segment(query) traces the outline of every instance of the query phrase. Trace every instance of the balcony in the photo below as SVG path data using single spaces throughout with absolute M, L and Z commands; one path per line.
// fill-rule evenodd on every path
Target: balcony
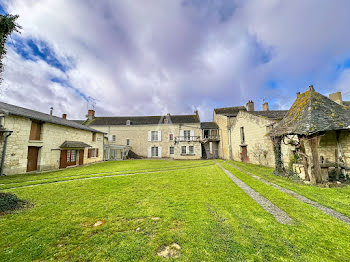
M 204 142 L 207 141 L 220 141 L 220 136 L 215 134 L 216 135 L 209 135 L 205 134 L 203 137 L 202 141 Z
M 196 142 L 200 141 L 200 136 L 179 136 L 175 137 L 175 142 Z

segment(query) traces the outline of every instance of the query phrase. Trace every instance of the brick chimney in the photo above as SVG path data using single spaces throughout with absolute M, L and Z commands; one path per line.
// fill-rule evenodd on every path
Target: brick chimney
M 199 120 L 200 119 L 199 116 L 198 110 L 195 110 L 194 112 L 196 116 L 198 119 Z
M 263 105 L 263 111 L 269 111 L 269 107 L 268 102 L 265 102 Z
M 247 112 L 248 111 L 254 111 L 254 102 L 251 100 L 250 99 L 246 105 Z
M 333 101 L 341 105 L 343 105 L 342 94 L 341 92 L 334 92 L 336 93 L 329 94 L 329 98 Z
M 62 114 L 62 118 L 65 119 L 67 118 L 67 114 Z
M 50 114 L 52 117 L 53 113 L 53 107 L 50 107 Z
M 95 110 L 90 109 L 89 111 L 88 109 L 88 116 L 87 114 L 88 120 L 90 120 L 94 119 L 95 115 Z

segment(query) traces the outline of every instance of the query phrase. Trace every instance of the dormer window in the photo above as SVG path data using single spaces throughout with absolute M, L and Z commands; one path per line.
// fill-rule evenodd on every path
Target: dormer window
M 127 120 L 126 123 L 126 125 L 131 125 L 131 121 L 129 120 Z
M 164 120 L 164 124 L 168 124 L 169 122 L 168 118 L 165 118 Z

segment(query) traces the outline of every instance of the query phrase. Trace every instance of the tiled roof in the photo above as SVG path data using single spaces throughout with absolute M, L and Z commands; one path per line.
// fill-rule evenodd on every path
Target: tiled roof
M 270 111 L 248 111 L 246 112 L 254 115 L 263 117 L 267 118 L 271 120 L 282 120 L 284 116 L 288 113 L 288 110 L 274 110 Z
M 83 142 L 77 141 L 66 141 L 59 147 L 62 148 L 82 148 L 91 147 L 91 146 Z
M 84 125 L 62 118 L 36 111 L 13 105 L 2 102 L 0 102 L 0 112 L 6 114 L 14 115 L 28 118 L 39 121 L 51 123 L 65 126 L 89 131 L 103 133 L 101 132 Z
M 269 134 L 272 136 L 280 136 L 289 134 L 306 135 L 311 135 L 320 132 L 335 130 L 350 129 L 350 110 L 344 106 L 340 105 L 310 88 L 307 92 L 299 95 L 287 114 Z
M 201 122 L 201 129 L 218 129 L 219 127 L 216 122 Z
M 237 116 L 237 115 L 241 110 L 246 111 L 246 107 L 242 106 L 238 106 L 234 107 L 218 108 L 213 109 L 216 114 L 220 114 L 228 116 Z
M 95 117 L 92 121 L 87 121 L 87 125 L 95 126 L 114 125 L 126 125 L 127 120 L 130 120 L 131 125 L 147 125 L 160 124 L 164 124 L 164 119 L 168 118 L 168 116 L 124 116 L 122 117 Z M 169 122 L 174 124 L 187 123 L 201 123 L 197 115 L 170 115 Z
M 86 120 L 69 120 L 75 122 L 79 124 L 83 124 Z

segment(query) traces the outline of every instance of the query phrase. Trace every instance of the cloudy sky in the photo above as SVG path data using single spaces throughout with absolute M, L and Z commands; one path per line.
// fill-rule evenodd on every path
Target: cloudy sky
M 256 109 L 260 109 L 263 102 L 268 100 L 271 109 L 287 109 L 294 100 L 298 91 L 304 92 L 311 83 L 316 90 L 324 94 L 342 90 L 344 100 L 350 100 L 350 1 L 346 0 L 243 0 L 239 1 L 201 0 L 142 0 L 137 1 L 121 0 L 0 0 L 0 13 L 20 14 L 18 22 L 23 28 L 21 34 L 13 34 L 7 44 L 8 53 L 4 61 L 5 65 L 4 80 L 0 87 L 0 100 L 6 102 L 46 112 L 53 106 L 56 116 L 66 112 L 69 119 L 83 119 L 89 106 L 95 106 L 97 116 L 130 115 L 188 114 L 198 109 L 202 120 L 211 120 L 213 108 L 242 105 L 252 98 L 256 104 Z

